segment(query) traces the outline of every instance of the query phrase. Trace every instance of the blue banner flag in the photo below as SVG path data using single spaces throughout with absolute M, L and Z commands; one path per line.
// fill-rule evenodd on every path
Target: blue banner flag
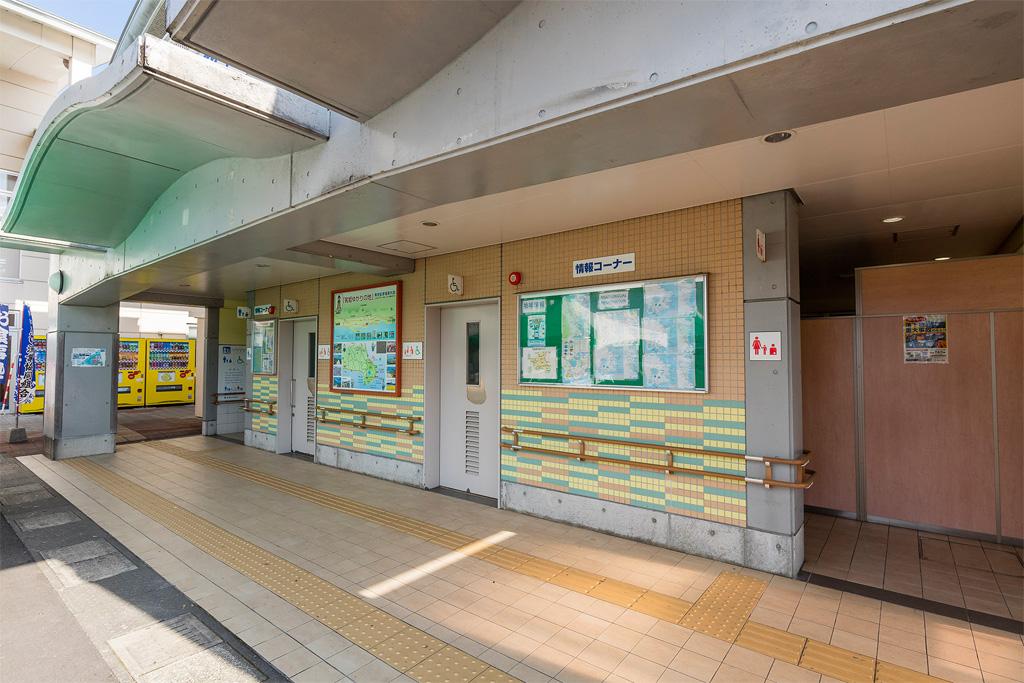
M 24 405 L 34 400 L 36 387 L 36 362 L 33 343 L 33 323 L 30 309 L 26 304 L 23 308 L 23 317 L 19 358 L 15 389 L 17 393 L 17 405 Z

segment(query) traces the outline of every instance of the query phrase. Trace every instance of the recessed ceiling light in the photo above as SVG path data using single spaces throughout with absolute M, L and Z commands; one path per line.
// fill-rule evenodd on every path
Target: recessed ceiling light
M 888 224 L 901 222 L 905 218 L 902 216 L 890 216 L 882 219 L 882 222 Z
M 937 257 L 933 260 L 938 261 L 945 261 L 950 260 L 951 257 L 945 256 L 943 257 Z
M 423 221 L 422 220 L 421 225 L 425 227 L 436 227 L 439 225 L 437 221 L 432 221 L 426 220 L 428 221 Z
M 777 143 L 787 141 L 793 137 L 793 132 L 789 131 L 777 131 L 765 136 L 763 140 L 768 143 Z

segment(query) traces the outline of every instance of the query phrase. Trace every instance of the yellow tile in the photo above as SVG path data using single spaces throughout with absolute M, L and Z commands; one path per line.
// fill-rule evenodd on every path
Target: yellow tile
M 799 666 L 849 683 L 873 683 L 875 668 L 875 662 L 873 658 L 862 655 L 814 640 L 808 640 L 801 658 Z

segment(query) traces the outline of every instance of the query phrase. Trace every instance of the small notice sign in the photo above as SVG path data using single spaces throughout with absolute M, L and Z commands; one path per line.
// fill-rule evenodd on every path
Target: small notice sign
M 764 332 L 749 332 L 748 355 L 750 361 L 780 361 L 782 357 L 781 331 L 766 331 Z
M 756 255 L 759 261 L 766 262 L 766 235 L 761 229 L 755 229 L 755 241 Z
M 405 360 L 423 360 L 423 342 L 416 341 L 418 342 L 404 342 L 402 345 L 402 358 Z
M 635 253 L 620 254 L 573 261 L 572 277 L 585 277 L 635 271 Z
M 948 358 L 947 319 L 945 314 L 933 315 L 903 316 L 903 334 L 904 362 L 916 364 L 948 364 Z
M 106 367 L 106 348 L 82 348 L 74 347 L 72 351 L 71 363 L 72 367 Z
M 317 348 L 317 356 L 318 360 L 330 360 L 331 354 L 331 348 L 329 344 L 320 344 Z

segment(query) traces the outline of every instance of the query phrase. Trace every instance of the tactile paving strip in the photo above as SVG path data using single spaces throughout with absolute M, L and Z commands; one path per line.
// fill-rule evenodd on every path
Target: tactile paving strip
M 732 643 L 739 634 L 768 584 L 764 581 L 734 572 L 722 572 L 702 595 L 679 623 L 684 626 Z
M 848 683 L 872 683 L 875 675 L 875 659 L 813 640 L 808 640 L 800 661 L 800 667 L 805 668 Z
M 66 461 L 68 465 L 91 479 L 112 494 L 210 555 L 315 617 L 342 635 L 415 680 L 424 682 L 461 681 L 481 683 L 518 680 L 368 604 L 333 584 L 234 534 L 107 469 L 83 458 Z M 430 660 L 430 666 L 416 673 L 425 660 Z
M 765 625 L 754 622 L 748 621 L 734 642 L 739 646 L 762 653 L 795 665 L 799 663 L 807 638 Z
M 875 660 L 747 620 L 767 585 L 758 579 L 733 572 L 722 573 L 696 604 L 635 585 L 584 572 L 497 544 L 489 545 L 463 534 L 293 482 L 168 443 L 147 444 L 183 458 L 371 522 L 409 533 L 449 549 L 458 551 L 504 568 L 548 582 L 560 576 L 565 583 L 573 582 L 573 590 L 667 621 L 680 624 L 719 639 L 732 642 L 781 660 L 815 671 L 827 667 L 834 677 L 854 683 L 864 680 L 865 662 L 869 662 L 874 676 Z M 508 678 L 460 678 L 474 669 L 473 665 L 465 668 L 460 675 L 437 673 L 438 662 L 444 660 L 448 647 L 419 662 L 413 669 L 425 676 L 416 680 L 431 681 L 457 681 L 512 680 Z M 911 683 L 942 680 L 879 661 L 877 667 L 879 683 L 906 680 Z M 813 644 L 807 665 L 801 660 L 809 643 Z M 487 676 L 507 676 L 499 670 L 489 666 Z M 479 664 L 484 664 L 455 649 L 460 656 Z

